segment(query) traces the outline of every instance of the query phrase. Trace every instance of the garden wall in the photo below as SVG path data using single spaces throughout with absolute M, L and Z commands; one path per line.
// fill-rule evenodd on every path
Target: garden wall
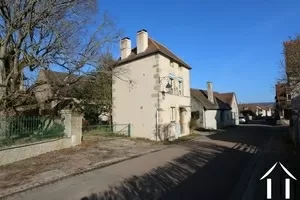
M 63 123 L 65 127 L 65 138 L 60 138 L 54 139 L 33 143 L 25 144 L 16 146 L 12 146 L 5 149 L 0 149 L 0 166 L 3 165 L 19 161 L 25 159 L 43 154 L 49 152 L 62 149 L 67 148 L 81 144 L 82 132 L 82 115 L 73 113 L 67 110 L 62 111 Z
M 48 141 L 44 141 L 36 143 L 29 144 L 21 146 L 12 147 L 8 149 L 0 150 L 0 166 L 3 165 L 11 163 L 25 159 L 43 154 L 49 152 L 62 149 L 71 147 L 72 143 L 71 138 L 65 138 L 61 139 L 55 139 Z

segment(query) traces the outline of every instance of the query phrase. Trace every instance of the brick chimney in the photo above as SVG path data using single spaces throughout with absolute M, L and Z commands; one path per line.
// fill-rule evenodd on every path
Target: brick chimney
M 126 58 L 130 55 L 131 51 L 131 42 L 130 38 L 126 37 L 122 39 L 121 40 L 120 48 L 121 56 L 121 60 Z
M 144 29 L 143 29 L 137 32 L 137 54 L 144 52 L 148 47 L 148 34 L 146 30 Z
M 207 96 L 209 101 L 214 104 L 214 99 L 212 86 L 212 82 L 208 81 L 210 82 L 207 82 Z

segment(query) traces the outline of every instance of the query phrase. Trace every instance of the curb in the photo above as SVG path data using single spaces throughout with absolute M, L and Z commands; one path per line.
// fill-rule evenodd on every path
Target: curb
M 91 167 L 84 168 L 77 172 L 71 174 L 54 177 L 45 181 L 36 182 L 31 184 L 26 184 L 10 190 L 8 189 L 7 191 L 0 193 L 0 199 L 3 199 L 14 195 L 18 193 L 24 192 L 29 190 L 47 185 L 52 184 L 61 180 L 65 179 L 88 172 L 98 169 L 99 169 L 112 165 L 125 161 L 133 159 L 142 156 L 152 153 L 160 151 L 171 147 L 171 145 L 169 146 L 160 148 L 147 151 L 142 153 L 138 153 L 131 156 L 121 157 L 105 161 Z

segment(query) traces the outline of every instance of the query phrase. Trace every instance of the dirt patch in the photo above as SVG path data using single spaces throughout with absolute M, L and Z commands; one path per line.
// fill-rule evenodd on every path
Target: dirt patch
M 74 147 L 44 154 L 39 156 L 24 160 L 0 167 L 0 193 L 6 190 L 6 189 L 15 187 L 26 184 L 29 184 L 46 180 L 56 176 L 61 176 L 71 174 L 78 172 L 82 169 L 92 166 L 99 162 L 115 158 L 133 155 L 162 147 L 162 145 L 148 141 L 134 140 L 127 138 L 118 138 L 96 137 L 86 137 L 81 145 Z

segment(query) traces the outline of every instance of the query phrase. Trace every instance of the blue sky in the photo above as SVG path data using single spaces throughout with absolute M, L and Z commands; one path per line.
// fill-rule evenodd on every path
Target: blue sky
M 185 61 L 192 66 L 191 77 L 191 86 L 195 88 L 206 88 L 206 81 L 212 81 L 214 90 L 220 92 L 235 92 L 239 102 L 257 102 L 274 101 L 274 84 L 279 76 L 280 61 L 282 61 L 282 42 L 300 32 L 299 20 L 300 16 L 300 0 L 290 0 L 253 0 L 249 1 L 237 0 L 156 0 L 147 1 L 135 0 L 100 0 L 100 10 L 109 12 L 117 21 L 117 25 L 124 30 L 124 34 L 132 39 L 133 46 L 135 45 L 136 31 L 146 29 L 150 36 L 166 46 Z

